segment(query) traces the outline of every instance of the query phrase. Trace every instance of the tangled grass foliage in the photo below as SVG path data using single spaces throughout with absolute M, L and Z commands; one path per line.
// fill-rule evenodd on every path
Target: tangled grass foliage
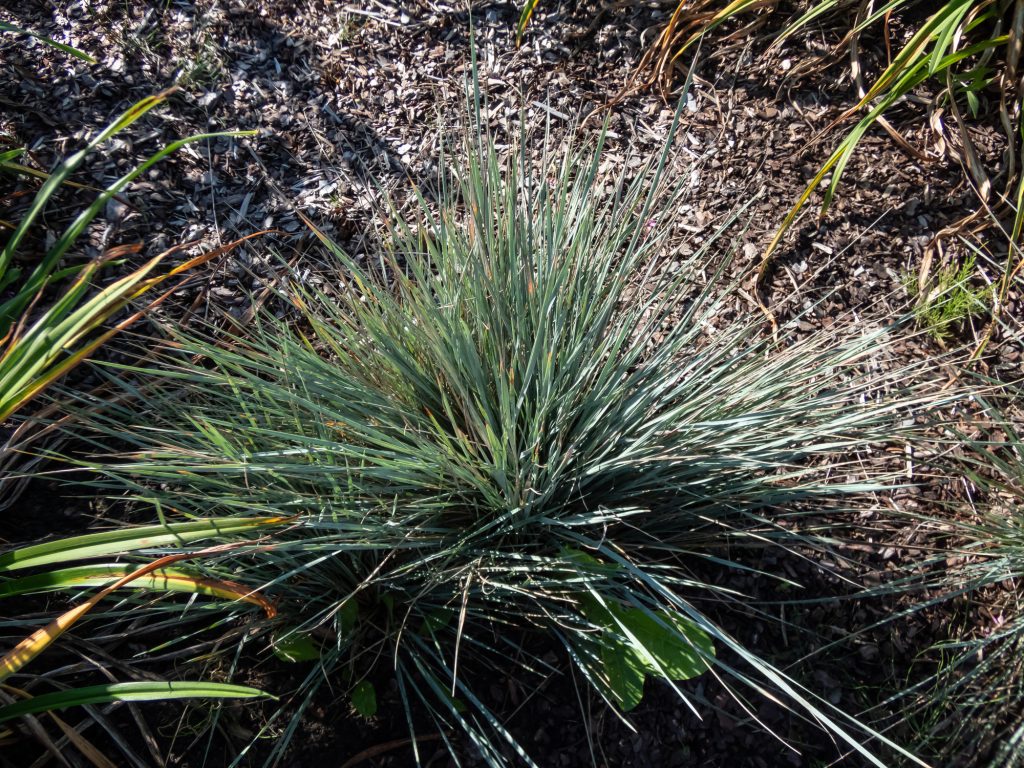
M 944 697 L 955 704 L 956 713 L 945 720 L 944 725 L 974 722 L 982 726 L 968 734 L 972 743 L 984 743 L 986 738 L 997 745 L 992 765 L 1007 768 L 1024 765 L 1024 587 L 1024 439 L 1019 426 L 1007 418 L 1001 425 L 1002 434 L 989 442 L 976 440 L 969 443 L 973 450 L 966 472 L 973 482 L 988 490 L 991 501 L 985 510 L 981 523 L 973 529 L 972 554 L 981 553 L 981 557 L 971 558 L 949 579 L 956 586 L 976 591 L 998 584 L 1004 588 L 1005 599 L 991 626 L 966 642 L 954 644 L 957 659 L 945 681 Z M 955 669 L 962 664 L 967 672 Z
M 906 693 L 913 694 L 904 710 L 920 709 L 919 737 L 924 748 L 965 762 L 988 756 L 983 764 L 995 768 L 1014 768 L 1024 764 L 1024 591 L 1024 441 L 1019 428 L 1020 384 L 1007 386 L 1000 394 L 1008 404 L 1005 411 L 986 401 L 979 427 L 956 435 L 963 452 L 949 468 L 949 475 L 958 476 L 974 498 L 943 515 L 914 521 L 935 535 L 935 560 L 921 564 L 888 588 L 928 589 L 932 596 L 918 604 L 923 610 L 942 605 L 949 620 L 948 639 L 937 644 L 931 655 L 940 659 L 935 672 Z
M 801 540 L 781 518 L 849 506 L 862 493 L 892 481 L 876 459 L 929 398 L 911 386 L 915 372 L 889 367 L 890 332 L 853 327 L 845 340 L 821 334 L 779 346 L 764 338 L 757 318 L 725 321 L 732 297 L 715 286 L 726 259 L 718 236 L 690 255 L 678 246 L 681 188 L 669 179 L 670 150 L 638 171 L 602 161 L 603 139 L 558 150 L 548 134 L 538 143 L 525 136 L 503 157 L 487 137 L 442 159 L 439 185 L 406 217 L 393 212 L 391 230 L 372 263 L 359 263 L 323 236 L 337 264 L 335 284 L 317 288 L 295 282 L 285 294 L 296 311 L 284 320 L 264 312 L 249 329 L 230 338 L 180 331 L 156 366 L 107 368 L 111 382 L 128 396 L 89 404 L 93 439 L 102 450 L 128 445 L 118 456 L 96 465 L 102 486 L 150 505 L 163 517 L 288 516 L 295 520 L 286 533 L 200 561 L 210 576 L 245 583 L 277 602 L 276 619 L 251 618 L 285 658 L 316 661 L 294 698 L 300 714 L 324 680 L 346 687 L 357 710 L 370 714 L 377 704 L 373 682 L 393 677 L 412 730 L 434 727 L 456 755 L 464 748 L 450 735 L 462 728 L 489 765 L 534 764 L 474 684 L 499 672 L 527 679 L 552 671 L 537 647 L 554 647 L 612 708 L 626 712 L 640 701 L 645 677 L 663 678 L 698 711 L 708 711 L 682 680 L 702 674 L 718 676 L 755 721 L 758 696 L 777 696 L 866 756 L 868 736 L 849 718 L 740 645 L 711 616 L 744 605 L 725 579 L 700 577 L 710 569 L 727 571 L 736 548 L 798 545 Z

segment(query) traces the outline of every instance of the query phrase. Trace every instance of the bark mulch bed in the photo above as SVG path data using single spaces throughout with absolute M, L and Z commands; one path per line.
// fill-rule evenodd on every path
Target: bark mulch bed
M 145 2 L 4 2 L 0 18 L 83 48 L 101 60 L 91 67 L 41 46 L 6 38 L 0 45 L 0 141 L 29 148 L 28 163 L 45 170 L 138 99 L 177 84 L 167 104 L 90 161 L 77 180 L 101 186 L 168 141 L 196 132 L 257 129 L 253 139 L 224 138 L 190 146 L 157 166 L 105 211 L 79 252 L 87 259 L 116 244 L 141 241 L 146 255 L 195 239 L 194 252 L 263 229 L 274 231 L 215 262 L 164 317 L 172 323 L 183 309 L 204 317 L 221 308 L 240 316 L 281 258 L 316 272 L 320 258 L 296 212 L 302 211 L 356 256 L 365 252 L 377 222 L 382 193 L 429 181 L 436 168 L 439 134 L 454 133 L 464 118 L 471 17 L 461 2 L 371 2 L 347 5 L 326 0 L 214 0 Z M 785 74 L 826 54 L 842 31 L 812 27 L 769 56 L 763 53 L 782 15 L 751 38 L 704 53 L 680 120 L 677 168 L 688 176 L 686 232 L 694 248 L 728 215 L 747 205 L 726 239 L 736 251 L 732 276 L 745 281 L 747 299 L 731 309 L 735 313 L 758 312 L 750 280 L 779 222 L 839 138 L 812 139 L 857 98 L 843 65 L 794 81 Z M 914 271 L 937 232 L 975 208 L 975 197 L 954 161 L 940 157 L 922 163 L 879 132 L 869 135 L 847 170 L 837 203 L 819 225 L 806 216 L 785 241 L 764 296 L 780 319 L 802 312 L 801 332 L 827 328 L 853 308 L 879 318 L 906 305 L 905 274 Z M 694 681 L 688 688 L 710 704 L 698 719 L 666 686 L 651 684 L 629 726 L 589 701 L 580 702 L 571 678 L 540 682 L 496 679 L 489 684 L 489 699 L 513 715 L 509 725 L 542 766 L 808 766 L 829 764 L 847 751 L 782 708 L 762 704 L 756 715 L 802 750 L 797 753 L 758 728 L 713 680 Z M 516 132 L 520 114 L 536 126 L 549 119 L 557 131 L 605 106 L 620 92 L 672 4 L 542 3 L 521 49 L 511 43 L 518 9 L 508 2 L 475 5 L 471 18 L 492 130 Z M 800 672 L 831 703 L 857 712 L 921 669 L 914 661 L 944 631 L 941 616 L 924 613 L 841 643 Z M 325 694 L 313 702 L 284 766 L 349 765 L 404 766 L 412 761 L 400 708 L 382 683 L 382 715 L 368 723 Z M 818 604 L 783 625 L 766 620 L 725 627 L 783 667 L 823 641 L 837 640 L 903 607 L 897 600 L 855 604 L 837 600 Z M 584 124 L 590 132 L 607 117 L 612 161 L 652 155 L 663 146 L 675 107 L 649 90 L 625 97 Z M 45 535 L 75 532 L 96 515 L 115 514 L 87 499 L 59 499 L 50 481 L 36 480 L 17 507 L 0 515 L 0 542 L 22 542 Z M 114 711 L 109 716 L 145 764 L 200 765 L 206 746 L 183 737 L 165 754 L 163 746 L 180 709 L 158 706 Z M 817 596 L 843 595 L 842 563 L 807 560 L 769 550 L 750 564 L 788 574 Z M 883 527 L 864 535 L 862 568 L 883 574 L 912 553 L 913 530 Z M 261 709 L 227 706 L 208 765 L 221 765 L 260 726 Z M 1009 382 L 1021 373 L 1020 348 L 997 336 L 987 371 Z M 931 142 L 919 105 L 909 101 L 891 117 L 912 144 L 924 148 Z M 251 683 L 286 691 L 297 671 L 259 659 Z M 733 586 L 763 599 L 770 612 L 779 586 L 764 577 L 746 576 Z M 40 749 L 30 741 L 0 753 L 0 765 L 30 765 Z M 907 341 L 901 353 L 915 359 L 941 350 L 921 337 Z M 980 143 L 993 158 L 1001 151 L 996 133 L 981 128 Z M 865 61 L 881 56 L 881 42 L 866 40 Z M 939 765 L 970 764 L 975 755 L 940 758 Z M 144 742 L 137 718 L 144 718 L 158 749 Z M 1007 316 L 1019 315 L 1019 295 L 1011 293 Z M 442 749 L 426 765 L 449 765 Z M 55 228 L 63 212 L 54 210 L 47 222 Z

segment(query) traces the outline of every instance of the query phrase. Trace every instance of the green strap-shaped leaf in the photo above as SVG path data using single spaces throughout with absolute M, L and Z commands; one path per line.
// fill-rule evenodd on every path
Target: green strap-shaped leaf
M 290 518 L 276 517 L 252 518 L 213 518 L 193 520 L 187 522 L 119 529 L 46 542 L 0 554 L 0 572 L 73 561 L 165 546 L 180 546 L 213 536 L 218 537 L 285 523 Z
M 0 32 L 6 32 L 30 36 L 55 49 L 66 53 L 90 64 L 96 64 L 96 59 L 90 55 L 74 47 L 58 42 L 53 39 L 32 31 L 20 28 L 14 25 L 4 22 L 0 22 Z
M 139 563 L 100 563 L 48 571 L 23 577 L 0 581 L 0 599 L 25 594 L 102 587 L 123 578 L 138 569 Z M 174 592 L 237 600 L 244 600 L 262 605 L 264 601 L 255 599 L 255 592 L 241 584 L 208 578 L 179 568 L 161 568 L 136 579 L 125 585 L 125 589 L 145 589 L 164 592 Z
M 516 45 L 518 46 L 537 6 L 540 0 L 526 0 L 523 4 L 518 22 L 516 28 Z
M 116 701 L 158 701 L 193 698 L 238 698 L 273 697 L 264 691 L 246 686 L 196 681 L 162 682 L 136 682 L 105 684 L 43 694 L 0 708 L 0 723 L 26 715 L 84 705 L 101 704 Z
M 0 165 L 5 165 L 13 161 L 25 153 L 26 149 L 24 147 L 20 148 L 16 148 L 0 152 Z

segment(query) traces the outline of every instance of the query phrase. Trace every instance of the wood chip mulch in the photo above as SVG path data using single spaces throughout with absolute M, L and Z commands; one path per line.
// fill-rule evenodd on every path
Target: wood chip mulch
M 170 141 L 197 133 L 254 129 L 252 138 L 223 137 L 192 144 L 156 166 L 109 205 L 89 231 L 76 258 L 92 258 L 118 243 L 143 242 L 143 256 L 194 239 L 193 253 L 263 229 L 273 231 L 211 264 L 181 301 L 204 316 L 218 308 L 240 315 L 283 258 L 315 273 L 322 258 L 297 213 L 301 211 L 356 256 L 366 253 L 380 224 L 381 196 L 428 184 L 436 170 L 440 137 L 454 137 L 465 120 L 471 25 L 491 131 L 516 136 L 521 115 L 533 126 L 548 121 L 560 132 L 607 105 L 628 80 L 673 3 L 542 2 L 521 48 L 512 43 L 518 10 L 513 3 L 482 3 L 470 14 L 463 3 L 306 0 L 211 0 L 135 3 L 118 0 L 9 1 L 0 4 L 0 18 L 93 53 L 100 61 L 92 67 L 36 43 L 9 37 L 0 41 L 0 147 L 27 146 L 27 164 L 46 171 L 138 99 L 177 85 L 167 103 L 117 138 L 75 177 L 82 183 L 102 187 Z M 797 81 L 785 74 L 827 53 L 842 34 L 816 26 L 767 56 L 765 39 L 744 40 L 699 68 L 682 111 L 675 168 L 686 179 L 685 229 L 694 248 L 725 218 L 747 205 L 726 240 L 736 252 L 734 276 L 750 278 L 782 218 L 841 136 L 818 134 L 857 98 L 843 64 Z M 768 300 L 781 319 L 802 312 L 800 333 L 826 328 L 851 310 L 873 306 L 877 317 L 906 306 L 905 274 L 916 269 L 935 234 L 976 207 L 975 197 L 954 160 L 939 155 L 924 163 L 878 131 L 869 135 L 847 170 L 835 205 L 821 223 L 811 210 L 784 241 L 768 289 Z M 765 705 L 755 713 L 803 749 L 799 753 L 759 731 L 714 682 L 700 681 L 693 692 L 720 708 L 696 717 L 666 687 L 652 686 L 629 726 L 596 708 L 583 719 L 571 681 L 542 691 L 512 722 L 543 766 L 798 766 L 823 764 L 846 752 L 779 708 Z M 880 628 L 821 661 L 808 681 L 831 703 L 856 709 L 870 704 L 855 686 L 882 683 L 908 668 L 941 629 L 924 613 L 893 633 Z M 285 764 L 316 767 L 405 736 L 401 719 L 364 724 L 323 700 L 310 707 L 309 724 Z M 611 160 L 651 157 L 664 146 L 676 106 L 649 89 L 625 97 L 584 124 L 592 132 L 608 117 Z M 855 608 L 836 600 L 793 620 L 789 635 L 767 620 L 729 628 L 760 651 L 771 649 L 782 664 L 798 658 L 794 636 L 817 632 L 833 639 L 898 607 L 882 603 Z M 1020 344 L 997 333 L 987 371 L 1008 382 L 1022 375 Z M 928 150 L 935 145 L 918 104 L 910 100 L 891 117 L 913 146 Z M 788 569 L 826 594 L 841 594 L 841 583 L 801 560 L 782 555 L 761 567 Z M 26 197 L 5 198 L 8 188 L 25 189 L 27 182 L 3 178 L 0 218 L 13 219 Z M 85 196 L 70 195 L 45 221 L 54 233 Z M 365 762 L 377 766 L 409 766 L 408 749 L 397 748 Z M 523 694 L 515 680 L 496 680 L 490 698 L 500 702 Z M 908 338 L 902 352 L 909 360 L 936 352 L 931 341 Z M 910 544 L 896 532 L 890 554 L 871 549 L 878 570 Z M 772 586 L 752 576 L 736 588 L 771 601 Z M 978 140 L 991 160 L 1002 150 L 995 132 L 982 130 Z M 1011 291 L 1004 311 L 1011 324 L 1021 315 L 1020 292 Z M 0 539 L 21 540 L 9 518 L 0 520 Z M 199 765 L 187 754 L 176 754 L 172 765 Z M 758 312 L 752 297 L 736 313 Z

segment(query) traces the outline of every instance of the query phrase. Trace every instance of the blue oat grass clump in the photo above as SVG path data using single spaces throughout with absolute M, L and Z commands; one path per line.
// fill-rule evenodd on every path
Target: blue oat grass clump
M 389 231 L 369 260 L 356 261 L 319 232 L 333 261 L 332 278 L 316 289 L 295 281 L 284 294 L 293 309 L 283 320 L 266 311 L 236 335 L 182 329 L 152 365 L 111 369 L 110 382 L 127 396 L 90 404 L 91 440 L 127 448 L 96 465 L 102 487 L 128 494 L 170 518 L 272 516 L 291 520 L 287 530 L 200 560 L 207 575 L 249 585 L 276 603 L 277 615 L 250 618 L 282 657 L 316 662 L 300 689 L 300 702 L 326 681 L 345 690 L 359 712 L 375 712 L 381 679 L 392 679 L 412 729 L 435 726 L 446 741 L 461 727 L 489 765 L 534 764 L 475 685 L 483 672 L 525 677 L 551 672 L 550 655 L 533 654 L 527 637 L 542 634 L 610 706 L 624 713 L 640 703 L 646 678 L 661 678 L 690 702 L 686 679 L 714 674 L 743 702 L 763 693 L 786 701 L 867 754 L 854 724 L 719 629 L 706 608 L 744 610 L 741 597 L 702 573 L 731 567 L 725 545 L 799 543 L 778 516 L 851 505 L 857 494 L 886 485 L 889 467 L 874 460 L 929 400 L 908 371 L 891 362 L 889 331 L 851 327 L 847 337 L 817 335 L 780 344 L 764 337 L 758 317 L 729 321 L 734 296 L 716 286 L 727 259 L 718 236 L 693 251 L 680 247 L 681 188 L 670 179 L 671 149 L 640 169 L 604 161 L 603 136 L 558 151 L 549 136 L 500 153 L 489 137 L 442 158 L 438 185 L 403 214 L 391 210 Z

